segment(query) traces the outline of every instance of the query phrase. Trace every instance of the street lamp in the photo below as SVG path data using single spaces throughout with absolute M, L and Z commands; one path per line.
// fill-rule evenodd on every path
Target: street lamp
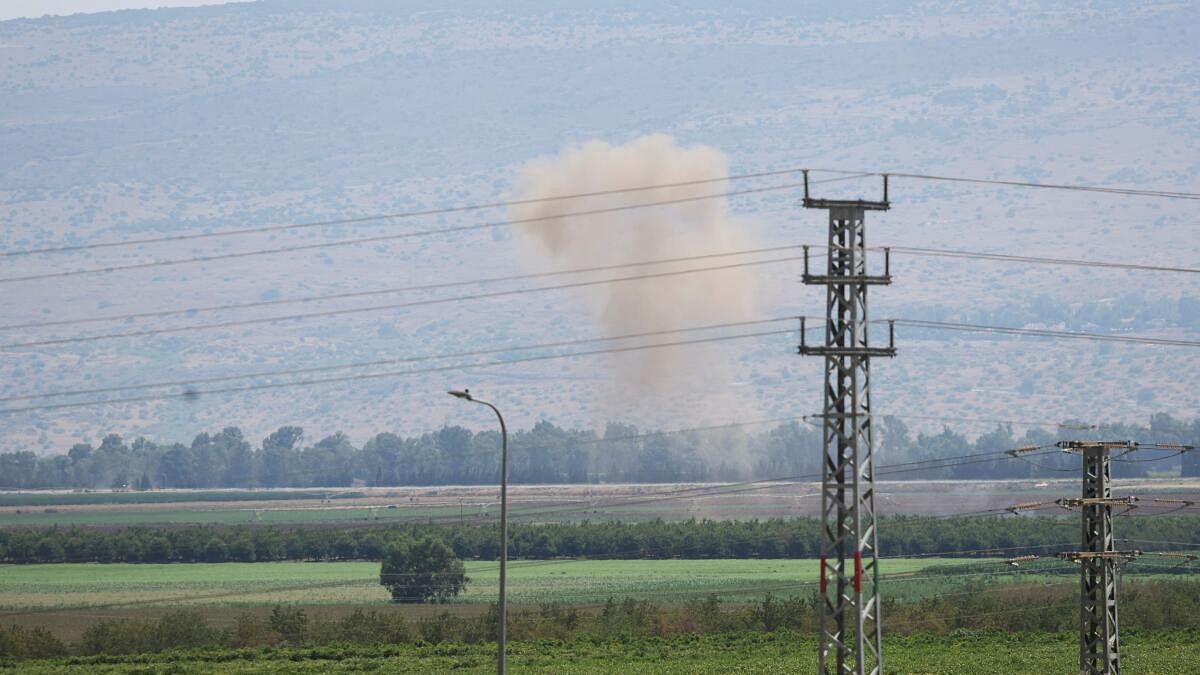
M 498 638 L 497 671 L 499 675 L 505 675 L 506 634 L 506 571 L 508 552 L 507 521 L 507 433 L 504 420 L 499 410 L 493 404 L 473 397 L 468 389 L 447 391 L 454 397 L 488 406 L 496 415 L 500 424 L 502 436 L 501 473 L 500 475 L 501 489 L 501 537 L 499 579 L 499 596 L 498 611 L 499 615 Z

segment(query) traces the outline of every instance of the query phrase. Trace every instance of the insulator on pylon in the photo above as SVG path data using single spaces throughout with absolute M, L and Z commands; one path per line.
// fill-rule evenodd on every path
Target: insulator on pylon
M 1043 446 L 1033 445 L 1027 445 L 1006 451 L 1008 455 L 1015 457 L 1025 453 L 1034 451 L 1039 449 Z

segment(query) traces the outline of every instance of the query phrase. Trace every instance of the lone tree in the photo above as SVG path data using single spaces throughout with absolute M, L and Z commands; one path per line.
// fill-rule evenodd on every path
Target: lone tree
M 417 603 L 431 601 L 443 602 L 461 592 L 469 580 L 465 575 L 463 562 L 457 558 L 452 548 L 442 540 L 430 537 L 416 539 L 402 539 L 389 545 L 384 553 L 379 582 L 390 590 L 394 602 L 407 603 Z

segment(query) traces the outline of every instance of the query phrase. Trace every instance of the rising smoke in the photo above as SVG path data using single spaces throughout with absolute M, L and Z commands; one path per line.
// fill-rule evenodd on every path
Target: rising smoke
M 519 226 L 539 268 L 575 268 L 724 252 L 753 247 L 743 223 L 730 215 L 725 197 L 571 218 L 556 218 L 565 213 L 679 199 L 726 191 L 728 168 L 723 153 L 707 146 L 681 147 L 668 135 L 650 135 L 617 146 L 595 140 L 564 150 L 559 156 L 534 159 L 522 167 L 513 197 L 518 200 L 719 178 L 712 183 L 511 206 L 510 219 L 549 218 Z M 598 334 L 615 335 L 742 320 L 755 316 L 756 289 L 752 273 L 744 268 L 671 277 L 615 283 L 582 291 L 591 310 Z M 607 393 L 606 414 L 627 414 L 630 395 L 655 396 L 671 393 L 674 400 L 690 392 L 696 400 L 688 404 L 691 418 L 720 407 L 726 420 L 744 412 L 730 409 L 730 370 L 717 347 L 692 347 L 631 352 L 612 357 L 612 390 Z M 729 259 L 650 266 L 605 275 L 615 276 L 715 265 Z M 688 337 L 681 335 L 647 340 L 658 341 Z

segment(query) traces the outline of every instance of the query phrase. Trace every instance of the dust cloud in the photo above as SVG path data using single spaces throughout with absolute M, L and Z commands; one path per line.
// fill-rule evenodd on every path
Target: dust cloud
M 754 248 L 744 221 L 731 216 L 725 197 L 575 217 L 556 217 L 566 213 L 604 209 L 642 203 L 678 200 L 727 191 L 728 164 L 723 153 L 708 146 L 679 146 L 671 136 L 651 134 L 618 146 L 595 140 L 568 148 L 557 156 L 533 159 L 521 169 L 512 199 L 521 200 L 718 178 L 704 184 L 514 205 L 509 210 L 510 220 L 545 219 L 516 225 L 530 249 L 531 265 L 539 269 L 569 269 L 717 253 Z M 590 308 L 598 335 L 618 335 L 755 319 L 756 284 L 752 267 L 607 284 L 579 291 Z M 703 415 L 720 411 L 718 419 L 731 419 L 745 412 L 730 391 L 729 350 L 715 345 L 638 351 L 611 356 L 610 390 L 601 403 L 610 419 L 623 417 L 652 399 L 660 410 L 666 406 L 663 395 L 688 407 L 687 423 L 703 424 Z M 589 278 L 605 278 L 727 264 L 739 258 L 721 258 L 596 273 Z M 699 337 L 692 333 L 642 339 L 650 343 Z

